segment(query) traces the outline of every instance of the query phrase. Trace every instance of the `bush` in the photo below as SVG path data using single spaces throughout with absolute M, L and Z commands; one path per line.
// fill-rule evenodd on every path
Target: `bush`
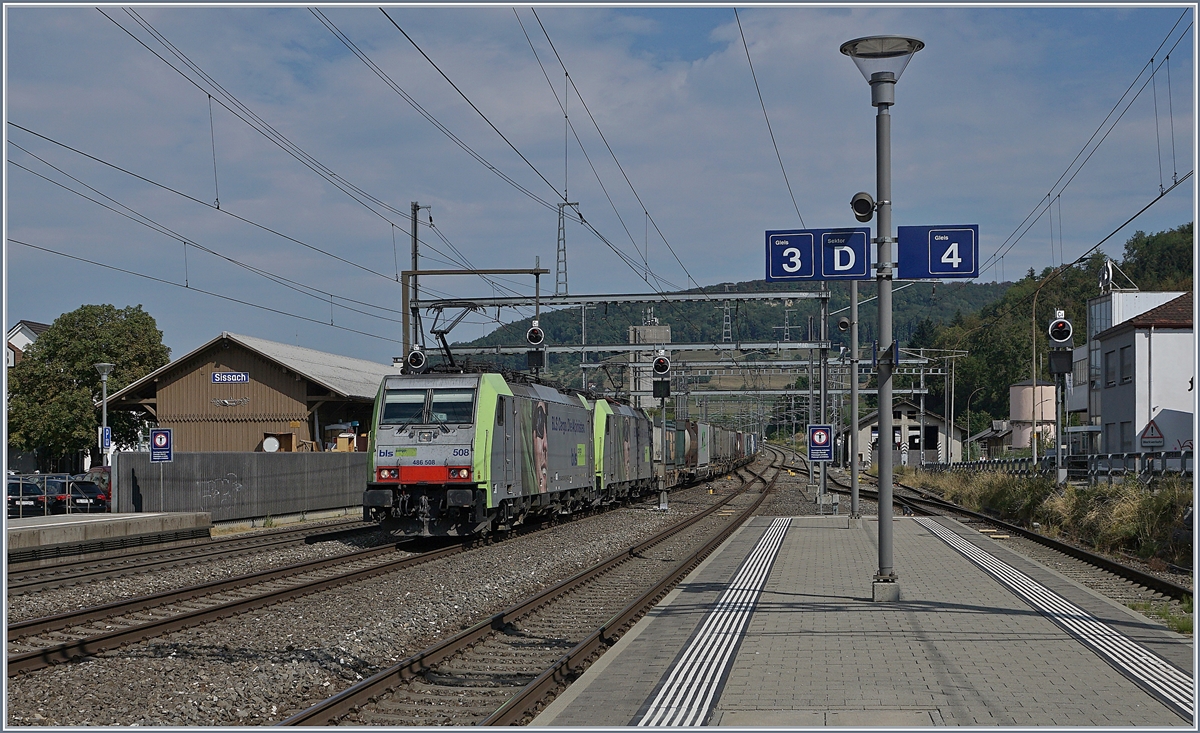
M 955 474 L 918 473 L 915 478 L 919 487 L 936 490 L 946 498 L 972 510 L 996 512 L 1003 520 L 1028 525 L 1034 521 L 1041 523 L 1048 534 L 1065 536 L 1107 552 L 1125 551 L 1144 559 L 1159 558 L 1178 564 L 1190 564 L 1191 546 L 1173 539 L 1174 530 L 1181 525 L 1184 513 L 1194 500 L 1190 484 L 1177 477 L 1162 478 L 1147 486 L 1132 478 L 1111 485 L 1103 483 L 1093 487 L 1069 485 L 1061 490 L 1049 479 L 1020 477 L 997 473 Z

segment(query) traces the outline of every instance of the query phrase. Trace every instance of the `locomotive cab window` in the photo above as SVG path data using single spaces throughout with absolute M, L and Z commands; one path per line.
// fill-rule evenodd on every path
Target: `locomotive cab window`
M 424 417 L 426 394 L 425 390 L 390 390 L 385 391 L 385 402 L 381 421 L 381 425 L 401 425 L 425 422 Z
M 433 421 L 445 423 L 472 423 L 473 409 L 475 392 L 471 389 L 434 389 L 432 393 L 431 410 Z

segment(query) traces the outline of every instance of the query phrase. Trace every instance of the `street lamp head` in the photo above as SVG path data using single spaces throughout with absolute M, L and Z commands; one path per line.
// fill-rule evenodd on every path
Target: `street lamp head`
M 94 367 L 100 375 L 103 381 L 105 381 L 114 368 L 115 365 L 111 363 L 102 363 L 94 363 Z
M 853 59 L 856 65 L 869 83 L 884 81 L 893 83 L 898 80 L 912 56 L 924 47 L 924 43 L 918 39 L 899 36 L 869 36 L 848 41 L 840 46 L 840 51 Z M 890 77 L 882 76 L 891 73 Z

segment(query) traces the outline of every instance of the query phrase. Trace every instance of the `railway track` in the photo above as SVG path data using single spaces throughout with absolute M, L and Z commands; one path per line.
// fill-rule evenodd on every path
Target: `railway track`
M 778 476 L 781 453 L 776 456 L 763 475 L 753 474 L 738 491 L 698 514 L 621 553 L 609 557 L 577 575 L 283 721 L 281 725 L 349 724 L 354 725 L 516 725 L 532 716 L 546 697 L 575 678 L 586 666 L 696 566 L 760 506 Z M 763 485 L 757 494 L 748 493 L 752 485 Z
M 464 551 L 466 546 L 456 546 L 396 559 L 397 546 L 371 548 L 352 553 L 142 597 L 68 613 L 9 624 L 7 642 L 9 676 L 40 669 L 52 664 L 71 661 L 121 646 L 384 573 L 390 572 Z
M 162 592 L 62 614 L 8 624 L 7 648 L 9 676 L 41 669 L 53 664 L 78 660 L 94 654 L 343 585 L 398 571 L 469 550 L 474 544 L 458 544 L 429 552 L 395 558 L 399 547 L 391 544 L 359 551 Z M 261 543 L 226 549 L 230 552 L 244 552 L 265 547 Z M 514 534 L 536 531 L 539 525 L 531 525 Z M 278 538 L 280 542 L 304 540 Z
M 64 562 L 49 566 L 29 568 L 9 567 L 7 587 L 10 596 L 130 575 L 198 564 L 228 557 L 335 539 L 377 528 L 375 524 L 352 519 L 329 524 L 206 541 L 191 545 L 142 550 L 106 558 Z

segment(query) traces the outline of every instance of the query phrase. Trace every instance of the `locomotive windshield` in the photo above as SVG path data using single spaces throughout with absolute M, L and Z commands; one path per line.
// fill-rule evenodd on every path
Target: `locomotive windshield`
M 431 407 L 432 417 L 435 422 L 450 423 L 468 423 L 472 422 L 474 396 L 475 391 L 471 389 L 432 389 Z
M 424 422 L 425 403 L 427 390 L 394 390 L 390 389 L 385 391 L 385 403 L 381 421 L 382 425 L 400 425 Z
M 468 423 L 472 422 L 475 389 L 434 389 L 430 390 L 392 389 L 385 390 L 384 407 L 381 419 L 381 425 L 399 425 L 441 423 Z M 425 410 L 428 398 L 429 410 Z

